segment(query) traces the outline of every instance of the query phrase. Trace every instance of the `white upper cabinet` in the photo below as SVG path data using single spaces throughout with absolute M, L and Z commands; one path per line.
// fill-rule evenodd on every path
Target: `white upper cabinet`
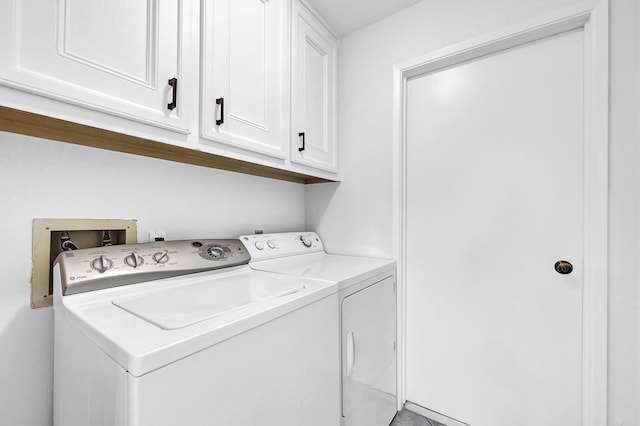
M 332 180 L 337 178 L 336 119 L 336 88 L 337 38 L 303 0 L 9 0 L 0 14 L 0 106 L 134 137 L 145 150 L 169 150 L 164 144 L 193 150 L 195 164 L 201 163 L 197 157 L 210 155 L 242 161 L 247 166 L 237 166 L 240 171 L 258 165 L 284 171 L 284 180 L 295 174 Z M 77 130 L 75 140 L 81 140 L 83 131 Z
M 292 81 L 292 132 L 291 161 L 330 172 L 337 172 L 336 139 L 336 73 L 338 40 L 301 2 L 295 0 L 293 39 Z
M 285 0 L 203 0 L 201 4 L 202 22 L 202 55 L 201 134 L 203 138 L 221 142 L 282 159 L 287 158 L 289 139 L 286 129 L 288 124 L 288 56 L 289 2 Z
M 190 42 L 183 37 L 184 20 L 190 15 L 184 10 L 189 2 L 174 0 L 128 1 L 124 0 L 14 0 L 6 4 L 0 19 L 0 83 L 9 86 L 92 109 L 185 133 L 188 127 L 184 112 L 185 86 L 181 74 L 184 58 L 190 55 Z M 170 79 L 177 82 L 176 92 L 169 84 Z M 175 101 L 176 107 L 168 106 Z

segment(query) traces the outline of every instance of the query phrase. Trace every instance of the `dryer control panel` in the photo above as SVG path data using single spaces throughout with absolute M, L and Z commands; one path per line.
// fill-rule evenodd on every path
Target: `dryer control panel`
M 250 254 L 252 261 L 257 261 L 314 252 L 323 252 L 324 248 L 322 242 L 319 237 L 315 232 L 291 232 L 289 233 L 257 234 L 240 236 L 240 239 Z
M 165 241 L 138 244 L 118 245 L 61 252 L 54 263 L 60 265 L 60 276 L 63 295 L 79 293 L 146 281 L 246 264 L 250 261 L 249 253 L 238 239 L 202 239 L 200 240 Z

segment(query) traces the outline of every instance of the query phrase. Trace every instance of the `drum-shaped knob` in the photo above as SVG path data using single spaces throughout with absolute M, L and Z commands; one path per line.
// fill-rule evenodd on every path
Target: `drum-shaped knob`
M 130 267 L 136 268 L 140 266 L 144 263 L 144 259 L 139 255 L 137 253 L 133 252 L 125 257 L 124 260 L 125 265 L 129 266 Z
M 113 262 L 108 258 L 103 255 L 100 256 L 92 260 L 90 263 L 91 268 L 102 274 L 113 267 Z

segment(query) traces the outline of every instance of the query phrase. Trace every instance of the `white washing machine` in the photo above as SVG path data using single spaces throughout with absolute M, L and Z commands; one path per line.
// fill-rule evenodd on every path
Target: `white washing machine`
M 56 261 L 54 269 L 55 347 L 54 374 L 54 426 L 209 426 L 214 425 L 263 426 L 340 425 L 338 316 L 338 288 L 335 283 L 253 270 L 247 266 L 249 254 L 238 240 L 195 240 L 115 246 L 63 252 Z
M 318 235 L 312 232 L 245 235 L 240 237 L 252 257 L 250 265 L 255 271 L 266 271 L 294 277 L 327 280 L 335 283 L 339 287 L 341 358 L 341 422 L 343 426 L 388 426 L 397 411 L 396 332 L 396 263 L 392 260 L 327 254 Z

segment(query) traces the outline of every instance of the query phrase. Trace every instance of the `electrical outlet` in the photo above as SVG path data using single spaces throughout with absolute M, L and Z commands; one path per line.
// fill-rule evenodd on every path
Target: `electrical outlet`
M 162 230 L 151 230 L 153 231 L 149 231 L 149 242 L 162 241 L 166 240 L 166 231 Z

